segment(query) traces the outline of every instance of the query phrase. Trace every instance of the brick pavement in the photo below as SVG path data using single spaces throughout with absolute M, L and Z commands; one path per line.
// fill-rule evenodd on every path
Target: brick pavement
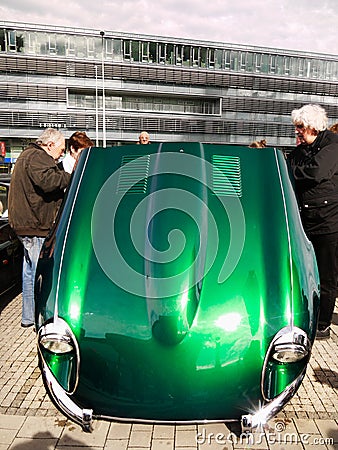
M 311 359 L 305 378 L 298 392 L 281 413 L 269 423 L 263 434 L 259 431 L 250 436 L 251 441 L 239 438 L 239 424 L 192 425 L 188 426 L 179 425 L 173 426 L 110 423 L 96 420 L 93 434 L 84 433 L 79 426 L 66 419 L 54 406 L 45 392 L 37 362 L 35 333 L 30 329 L 20 328 L 21 304 L 21 294 L 10 301 L 0 300 L 0 450 L 81 449 L 79 448 L 110 450 L 148 449 L 155 450 L 207 450 L 224 450 L 250 448 L 287 450 L 291 449 L 338 449 L 338 324 L 338 307 L 335 311 L 331 340 L 325 341 L 315 341 Z M 297 438 L 298 442 L 292 442 Z

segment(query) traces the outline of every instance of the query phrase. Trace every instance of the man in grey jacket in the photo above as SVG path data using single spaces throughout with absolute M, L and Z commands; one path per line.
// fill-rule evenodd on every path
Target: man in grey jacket
M 20 155 L 16 161 L 10 184 L 9 195 L 9 222 L 23 244 L 24 248 L 23 274 L 22 281 L 22 315 L 21 326 L 26 327 L 34 325 L 35 318 L 34 289 L 36 267 L 42 245 L 55 219 L 59 207 L 64 196 L 65 189 L 69 184 L 71 175 L 58 167 L 56 163 L 65 150 L 65 138 L 61 132 L 55 129 L 50 128 L 45 130 L 35 142 L 30 144 Z
M 317 339 L 326 339 L 330 337 L 330 327 L 333 315 L 337 290 L 338 266 L 338 135 L 327 129 L 328 120 L 325 110 L 318 105 L 306 105 L 299 109 L 292 111 L 292 120 L 295 127 L 297 148 L 290 154 L 289 159 L 295 183 L 296 192 L 302 221 L 305 232 L 313 245 L 316 256 L 320 280 L 320 308 L 317 335 Z

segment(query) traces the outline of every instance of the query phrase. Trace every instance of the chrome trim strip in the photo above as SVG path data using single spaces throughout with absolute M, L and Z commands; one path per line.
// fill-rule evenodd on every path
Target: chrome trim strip
M 54 376 L 42 358 L 43 365 L 42 370 L 49 392 L 55 402 L 64 414 L 75 422 L 82 426 L 83 430 L 88 432 L 92 432 L 93 415 L 93 411 L 90 409 L 82 409 L 72 400 L 69 397 L 63 388 L 59 385 Z
M 290 229 L 288 212 L 286 199 L 285 196 L 285 192 L 283 184 L 283 180 L 281 172 L 280 161 L 279 161 L 277 152 L 280 152 L 274 147 L 274 154 L 278 173 L 280 189 L 281 189 L 281 194 L 283 203 L 284 215 L 285 220 L 287 237 L 289 258 L 290 283 L 291 302 L 291 309 L 290 313 L 289 326 L 292 327 L 294 326 L 294 313 L 293 315 L 294 307 L 294 290 L 293 267 L 293 263 L 292 250 Z
M 55 300 L 54 313 L 54 318 L 58 317 L 58 310 L 59 292 L 60 282 L 62 271 L 64 258 L 65 248 L 70 226 L 72 219 L 74 211 L 75 203 L 78 196 L 79 191 L 82 181 L 85 169 L 87 165 L 90 154 L 92 150 L 92 147 L 89 147 L 80 177 L 80 178 L 76 187 L 76 190 L 71 208 L 63 242 L 61 254 L 59 264 L 59 269 L 56 286 Z M 66 202 L 67 205 L 67 199 Z
M 306 366 L 302 372 L 291 384 L 287 386 L 285 390 L 271 401 L 271 402 L 263 406 L 260 410 L 253 414 L 243 415 L 241 418 L 241 422 L 242 432 L 249 432 L 253 429 L 259 426 L 264 424 L 278 413 L 294 395 L 298 389 L 301 384 L 306 372 Z
M 133 423 L 163 425 L 187 425 L 206 424 L 229 423 L 238 423 L 238 419 L 206 419 L 184 420 L 166 420 L 148 419 L 144 419 L 129 417 L 121 417 L 101 415 L 92 415 L 97 420 L 105 420 L 118 422 L 123 423 Z

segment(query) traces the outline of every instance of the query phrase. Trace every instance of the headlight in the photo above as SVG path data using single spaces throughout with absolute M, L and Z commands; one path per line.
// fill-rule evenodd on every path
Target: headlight
M 71 352 L 74 348 L 72 344 L 70 337 L 65 336 L 61 336 L 57 334 L 48 334 L 46 335 L 41 337 L 40 342 L 41 345 L 47 350 L 56 354 L 63 354 Z
M 279 362 L 284 363 L 291 363 L 299 361 L 306 357 L 309 353 L 310 347 L 310 343 L 308 338 L 305 332 L 298 328 L 294 327 L 293 329 L 283 329 L 281 333 L 276 336 L 273 342 L 271 350 L 271 354 L 272 358 Z
M 275 345 L 272 356 L 276 361 L 283 363 L 290 363 L 298 361 L 302 359 L 308 355 L 308 350 L 301 345 L 289 344 L 282 344 L 278 345 Z

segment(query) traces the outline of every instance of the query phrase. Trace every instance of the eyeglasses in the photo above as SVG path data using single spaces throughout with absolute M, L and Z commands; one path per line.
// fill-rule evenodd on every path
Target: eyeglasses
M 296 129 L 300 129 L 301 130 L 305 128 L 304 125 L 305 124 L 296 124 L 294 125 Z

